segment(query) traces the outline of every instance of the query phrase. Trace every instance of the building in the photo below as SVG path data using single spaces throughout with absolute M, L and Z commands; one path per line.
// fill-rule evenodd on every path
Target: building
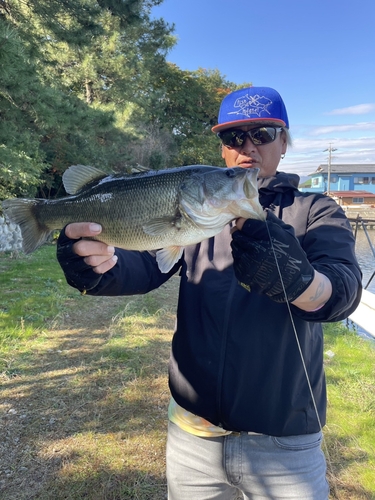
M 329 170 L 328 164 L 323 164 L 318 167 L 316 171 L 309 175 L 311 178 L 311 187 L 301 187 L 300 191 L 307 192 L 325 193 L 329 192 L 333 196 L 335 192 L 354 191 L 361 191 L 361 196 L 353 196 L 354 199 L 359 198 L 363 198 L 363 202 L 355 201 L 353 203 L 369 203 L 364 200 L 368 197 L 363 193 L 375 194 L 375 164 L 345 164 L 331 165 Z M 374 202 L 371 199 L 371 204 Z
M 366 191 L 356 190 L 354 191 L 331 191 L 330 196 L 340 205 L 347 208 L 353 208 L 358 205 L 365 205 L 368 207 L 375 208 L 375 194 Z

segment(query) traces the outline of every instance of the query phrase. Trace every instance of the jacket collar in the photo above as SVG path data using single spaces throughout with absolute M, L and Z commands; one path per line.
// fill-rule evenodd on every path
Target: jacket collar
M 298 189 L 300 179 L 297 174 L 281 172 L 276 172 L 277 175 L 258 179 L 258 189 L 260 190 L 276 192 L 283 192 L 290 189 L 294 190 Z
M 300 179 L 298 175 L 284 172 L 276 172 L 275 176 L 266 177 L 258 179 L 259 201 L 263 208 L 269 208 L 278 215 L 279 207 L 281 203 L 282 194 L 298 190 L 299 181 Z

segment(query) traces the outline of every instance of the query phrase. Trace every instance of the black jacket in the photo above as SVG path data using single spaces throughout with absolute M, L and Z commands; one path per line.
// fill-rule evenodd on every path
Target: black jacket
M 257 432 L 276 436 L 314 433 L 320 429 L 303 366 L 305 364 L 319 414 L 321 425 L 325 424 L 326 394 L 323 366 L 323 336 L 320 322 L 335 322 L 346 318 L 356 307 L 360 299 L 361 273 L 355 257 L 353 232 L 341 208 L 330 198 L 317 194 L 302 193 L 297 190 L 298 175 L 279 173 L 274 177 L 262 179 L 259 186 L 260 200 L 264 207 L 268 207 L 285 222 L 293 226 L 295 233 L 314 268 L 328 276 L 333 286 L 332 298 L 318 312 L 304 312 L 291 304 L 292 319 L 286 304 L 275 303 L 267 297 L 248 292 L 238 284 L 233 272 L 232 263 L 230 226 L 226 227 L 218 236 L 186 248 L 182 260 L 167 274 L 160 273 L 153 254 L 115 250 L 119 258 L 117 266 L 103 276 L 98 286 L 88 293 L 96 295 L 127 295 L 145 293 L 159 286 L 180 269 L 181 279 L 176 330 L 173 339 L 169 370 L 170 390 L 177 403 L 186 409 L 228 430 Z M 298 336 L 303 356 L 302 361 L 295 336 Z

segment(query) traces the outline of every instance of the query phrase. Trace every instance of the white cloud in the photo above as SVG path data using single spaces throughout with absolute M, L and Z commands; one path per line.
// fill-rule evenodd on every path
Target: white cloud
M 359 123 L 339 125 L 324 126 L 313 129 L 310 133 L 313 135 L 330 134 L 335 133 L 359 131 L 375 130 L 375 122 L 359 122 Z
M 332 115 L 354 115 L 367 114 L 375 111 L 375 103 L 366 103 L 368 104 L 363 104 L 347 107 L 345 108 L 335 109 L 325 114 Z
M 302 152 L 323 150 L 328 148 L 330 143 L 336 148 L 346 148 L 359 150 L 366 149 L 375 149 L 375 135 L 370 137 L 350 138 L 337 138 L 328 140 L 325 138 L 314 139 L 306 137 L 294 139 L 293 146 L 289 151 L 294 153 Z
M 321 164 L 327 164 L 328 160 L 328 153 L 326 150 L 331 146 L 337 150 L 332 153 L 332 164 L 375 164 L 375 120 L 371 121 L 352 123 L 352 125 L 349 120 L 344 123 L 333 125 L 332 123 L 322 124 L 319 126 L 312 127 L 308 125 L 297 125 L 293 130 L 293 146 L 288 149 L 285 159 L 280 162 L 278 169 L 282 171 L 296 173 L 303 177 L 316 171 L 317 167 Z
M 333 140 L 329 140 L 322 138 L 301 137 L 293 140 L 293 147 L 288 149 L 286 157 L 279 165 L 279 170 L 289 172 L 293 172 L 302 175 L 307 175 L 313 173 L 319 165 L 327 163 L 328 159 L 328 154 L 327 149 L 331 143 L 332 147 L 336 149 L 332 154 L 332 163 L 353 163 L 366 164 L 370 163 L 375 164 L 375 135 L 370 137 L 350 138 L 337 138 Z

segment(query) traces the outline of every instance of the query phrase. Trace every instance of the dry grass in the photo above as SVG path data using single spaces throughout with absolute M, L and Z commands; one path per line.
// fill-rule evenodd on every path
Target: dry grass
M 108 298 L 78 297 L 70 305 L 69 316 L 61 317 L 55 327 L 30 343 L 28 352 L 14 360 L 12 375 L 3 375 L 1 404 L 2 422 L 2 438 L 0 446 L 0 498 L 8 500 L 45 499 L 88 499 L 92 500 L 119 499 L 160 500 L 166 498 L 165 463 L 166 418 L 169 395 L 166 375 L 170 341 L 174 324 L 175 295 L 176 285 L 172 279 L 155 295 L 127 298 Z

